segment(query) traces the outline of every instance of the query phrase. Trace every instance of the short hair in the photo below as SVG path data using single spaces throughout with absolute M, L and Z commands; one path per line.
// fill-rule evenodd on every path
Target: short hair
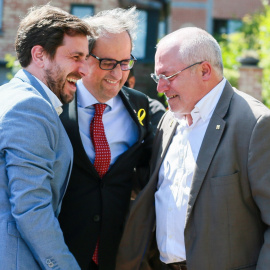
M 22 67 L 26 67 L 30 64 L 32 59 L 31 50 L 34 46 L 38 45 L 42 46 L 51 59 L 53 59 L 57 48 L 62 44 L 65 33 L 70 36 L 82 35 L 86 36 L 90 34 L 88 25 L 79 18 L 64 11 L 59 8 L 54 7 L 48 4 L 37 7 L 33 7 L 29 9 L 27 14 L 21 21 L 18 29 L 15 43 L 15 47 L 18 59 Z
M 188 65 L 192 64 L 196 62 L 204 61 L 208 61 L 213 67 L 219 75 L 223 76 L 223 64 L 221 51 L 220 47 L 218 43 L 214 37 L 204 30 L 196 27 L 186 27 L 175 31 L 161 39 L 157 46 L 157 47 L 161 44 L 165 42 L 171 43 L 172 39 L 175 43 L 179 41 L 179 50 L 181 59 L 184 63 Z
M 87 17 L 84 20 L 90 27 L 95 33 L 95 36 L 89 39 L 89 52 L 91 52 L 97 39 L 104 36 L 108 34 L 114 34 L 121 33 L 125 31 L 129 34 L 132 46 L 133 49 L 134 45 L 134 41 L 136 38 L 136 33 L 138 22 L 138 16 L 139 14 L 135 6 L 128 9 L 117 8 L 109 10 L 105 10 L 100 12 L 93 16 Z

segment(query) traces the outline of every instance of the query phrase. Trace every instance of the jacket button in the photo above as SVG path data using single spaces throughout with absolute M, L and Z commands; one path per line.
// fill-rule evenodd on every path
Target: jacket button
M 46 263 L 50 268 L 54 267 L 54 263 L 49 259 L 48 260 L 47 258 Z
M 94 223 L 95 222 L 99 222 L 100 220 L 100 215 L 97 214 L 93 216 Z

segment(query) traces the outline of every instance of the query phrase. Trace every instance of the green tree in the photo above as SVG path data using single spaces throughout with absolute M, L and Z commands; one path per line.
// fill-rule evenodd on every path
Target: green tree
M 224 64 L 224 73 L 233 86 L 237 86 L 237 81 L 239 77 L 238 67 L 240 67 L 239 58 L 250 53 L 255 54 L 260 58 L 259 66 L 263 68 L 263 76 L 262 83 L 263 93 L 262 91 L 263 102 L 270 108 L 270 36 L 270 8 L 268 0 L 262 0 L 263 9 L 251 15 L 246 15 L 243 19 L 243 25 L 240 29 L 239 32 L 227 35 L 221 35 L 220 42 Z

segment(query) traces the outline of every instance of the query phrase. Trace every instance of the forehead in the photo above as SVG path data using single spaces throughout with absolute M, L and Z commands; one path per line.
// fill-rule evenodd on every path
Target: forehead
M 179 46 L 170 44 L 161 44 L 161 46 L 158 46 L 155 57 L 155 69 L 158 74 L 164 73 L 168 73 L 178 68 L 176 67 L 181 67 L 181 62 L 179 54 Z
M 59 48 L 63 47 L 64 50 L 68 50 L 71 53 L 77 53 L 85 55 L 89 54 L 88 53 L 88 44 L 87 37 L 84 35 L 78 35 L 70 36 L 66 34 L 65 34 L 63 39 L 62 46 L 59 46 Z
M 108 33 L 104 36 L 101 37 L 96 40 L 94 47 L 92 51 L 97 54 L 98 54 L 98 57 L 105 58 L 115 58 L 116 56 L 120 57 L 122 55 L 129 58 L 132 48 L 131 40 L 129 35 L 125 30 L 125 32 L 113 34 L 114 33 Z

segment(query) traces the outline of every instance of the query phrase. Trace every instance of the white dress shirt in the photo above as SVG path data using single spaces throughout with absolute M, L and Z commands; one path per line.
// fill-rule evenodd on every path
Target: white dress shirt
M 174 136 L 159 171 L 159 176 L 157 188 L 155 195 L 156 221 L 156 232 L 157 242 L 160 253 L 160 260 L 166 264 L 170 263 L 184 261 L 186 258 L 184 239 L 184 232 L 187 208 L 192 180 L 194 171 L 195 165 L 203 139 L 211 117 L 225 86 L 226 80 L 224 79 L 197 103 L 191 113 L 193 122 L 189 127 L 185 118 L 177 119 L 179 123 Z
M 119 95 L 106 102 L 107 106 L 103 114 L 103 118 L 102 119 L 106 136 L 111 152 L 111 161 L 110 165 L 114 164 L 118 157 L 132 146 L 136 142 L 138 141 L 139 135 L 139 129 L 124 105 Z M 82 80 L 77 81 L 77 96 L 78 118 L 80 134 L 83 145 L 88 157 L 92 163 L 94 163 L 95 153 L 93 145 L 90 136 L 90 124 L 95 112 L 93 104 L 99 103 L 91 93 L 84 87 Z
M 62 106 L 63 105 L 57 96 L 40 80 L 36 77 L 34 76 L 35 78 L 40 84 L 48 96 L 50 100 L 58 115 L 59 116 L 62 112 L 63 111 Z

